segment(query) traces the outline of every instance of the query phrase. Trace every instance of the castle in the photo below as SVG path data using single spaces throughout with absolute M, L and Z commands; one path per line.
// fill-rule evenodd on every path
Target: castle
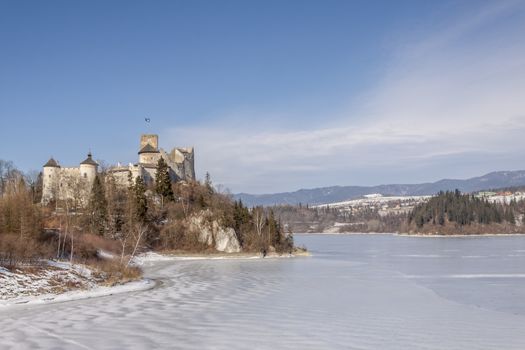
M 138 176 L 142 177 L 147 184 L 152 184 L 155 180 L 157 162 L 161 157 L 167 162 L 172 181 L 189 180 L 195 180 L 194 157 L 194 148 L 174 148 L 169 153 L 158 147 L 158 135 L 152 134 L 141 135 L 138 163 L 125 166 L 119 164 L 108 169 L 106 175 L 113 176 L 117 184 L 124 186 L 129 185 L 129 175 L 134 179 Z M 43 167 L 43 182 L 42 203 L 46 204 L 55 199 L 78 199 L 85 202 L 89 195 L 94 180 L 98 172 L 98 163 L 93 160 L 91 151 L 85 160 L 77 167 L 62 167 L 52 157 Z

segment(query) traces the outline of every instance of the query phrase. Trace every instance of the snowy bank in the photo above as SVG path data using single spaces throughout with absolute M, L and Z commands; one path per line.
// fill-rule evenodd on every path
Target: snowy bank
M 200 260 L 238 260 L 257 259 L 288 258 L 292 258 L 298 256 L 309 256 L 309 252 L 299 252 L 292 254 L 282 254 L 270 253 L 263 257 L 262 254 L 256 253 L 227 253 L 205 254 L 187 254 L 183 253 L 172 254 L 166 253 L 162 254 L 154 252 L 147 252 L 134 257 L 133 263 L 138 266 L 150 265 L 155 262 L 164 261 L 177 261 Z
M 118 293 L 149 289 L 154 286 L 154 282 L 146 279 L 113 286 L 103 286 L 104 279 L 98 273 L 83 265 L 76 264 L 72 265 L 66 262 L 49 261 L 47 265 L 41 266 L 27 266 L 10 270 L 0 266 L 0 308 L 20 304 L 39 304 L 53 302 L 59 302 L 103 296 Z

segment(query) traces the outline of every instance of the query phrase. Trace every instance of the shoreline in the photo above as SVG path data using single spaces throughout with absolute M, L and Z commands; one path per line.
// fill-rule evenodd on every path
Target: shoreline
M 0 300 L 0 311 L 27 306 L 53 304 L 88 299 L 103 297 L 118 294 L 149 290 L 155 288 L 159 283 L 149 278 L 145 278 L 140 280 L 127 282 L 126 283 L 114 286 L 101 286 L 86 290 L 73 290 L 57 294 L 43 294 L 11 298 L 4 300 Z
M 406 233 L 399 233 L 393 232 L 389 233 L 383 232 L 384 233 L 376 232 L 352 232 L 330 233 L 326 233 L 318 232 L 316 233 L 293 233 L 299 235 L 321 235 L 332 236 L 342 235 L 346 236 L 355 235 L 388 235 L 404 237 L 410 237 L 433 238 L 453 238 L 476 237 L 500 237 L 521 236 L 525 237 L 525 233 L 497 233 L 475 234 L 426 234 L 416 233 L 412 234 Z
M 51 293 L 38 294 L 34 295 L 27 295 L 0 300 L 0 311 L 29 306 L 52 304 L 103 297 L 119 294 L 141 291 L 146 291 L 157 287 L 160 282 L 147 278 L 128 282 L 113 286 L 104 286 L 100 285 L 96 287 L 88 289 L 77 289 L 55 294 Z M 309 252 L 304 252 L 300 251 L 293 254 L 282 254 L 270 253 L 265 257 L 255 253 L 209 253 L 205 254 L 176 252 L 170 253 L 147 252 L 134 258 L 134 265 L 139 266 L 165 261 L 184 261 L 207 260 L 241 260 L 264 259 L 280 259 L 311 256 Z
M 297 233 L 292 233 L 295 235 L 328 235 L 326 236 L 335 235 L 392 235 L 396 233 L 388 232 L 303 232 Z
M 404 237 L 410 237 L 433 238 L 448 238 L 446 237 L 454 238 L 477 237 L 500 237 L 521 236 L 525 236 L 525 233 L 497 233 L 475 234 L 453 234 L 449 235 L 441 234 L 423 234 L 417 233 L 419 234 L 397 233 L 392 234 L 394 235 Z
M 311 256 L 310 252 L 306 251 L 304 252 L 295 252 L 291 254 L 285 254 L 269 253 L 264 257 L 259 253 L 224 253 L 220 252 L 204 253 L 165 252 L 149 252 L 139 255 L 134 258 L 134 262 L 137 266 L 141 266 L 147 263 L 162 261 L 183 261 L 206 260 L 243 260 L 266 259 L 277 259 L 301 257 Z

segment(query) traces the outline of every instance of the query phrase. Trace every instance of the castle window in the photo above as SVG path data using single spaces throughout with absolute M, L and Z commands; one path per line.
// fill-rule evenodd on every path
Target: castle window
M 84 178 L 87 178 L 87 173 L 84 173 Z

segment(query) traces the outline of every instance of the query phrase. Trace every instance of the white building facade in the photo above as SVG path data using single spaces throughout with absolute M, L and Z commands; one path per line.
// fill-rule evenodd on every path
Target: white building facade
M 43 178 L 42 203 L 47 204 L 54 199 L 63 200 L 77 200 L 84 202 L 88 197 L 94 180 L 98 172 L 98 164 L 92 158 L 92 154 L 89 152 L 87 158 L 76 167 L 61 167 L 52 157 L 43 167 Z

